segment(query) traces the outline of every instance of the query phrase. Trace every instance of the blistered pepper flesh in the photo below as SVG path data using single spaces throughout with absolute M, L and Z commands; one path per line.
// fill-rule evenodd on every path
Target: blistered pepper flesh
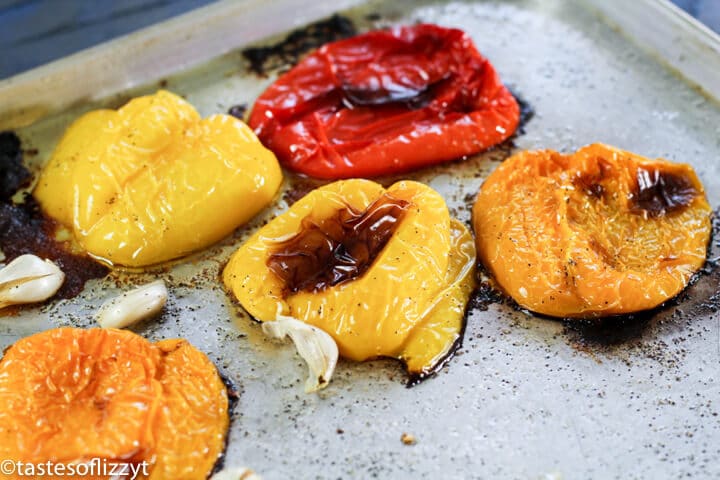
M 147 461 L 147 478 L 158 480 L 206 479 L 223 451 L 229 423 L 227 390 L 215 367 L 206 356 L 184 340 L 164 340 L 153 344 L 133 333 L 125 330 L 60 328 L 38 333 L 20 340 L 8 349 L 0 362 L 0 458 L 37 464 L 49 461 L 66 464 L 90 461 L 95 458 L 136 464 Z
M 465 306 L 474 285 L 475 248 L 471 235 L 461 223 L 451 218 L 443 198 L 429 187 L 412 181 L 398 182 L 387 189 L 369 180 L 349 180 L 332 183 L 311 192 L 252 236 L 233 256 L 223 272 L 224 283 L 249 313 L 259 321 L 272 321 L 280 314 L 291 316 L 320 328 L 330 334 L 338 344 L 341 356 L 359 361 L 380 357 L 390 357 L 402 360 L 410 373 L 421 376 L 430 372 L 449 354 L 463 332 Z M 328 266 L 313 282 L 289 281 L 293 272 L 310 272 L 306 265 L 315 263 Z M 289 244 L 304 245 L 304 254 L 312 257 L 306 262 L 287 252 Z M 280 275 L 270 267 L 282 265 L 293 271 Z M 271 261 L 279 255 L 294 257 L 280 263 Z M 318 256 L 329 250 L 333 254 L 317 263 Z M 353 238 L 341 239 L 351 228 L 356 232 Z
M 324 45 L 278 79 L 256 100 L 248 123 L 286 167 L 310 176 L 329 179 L 376 176 L 397 173 L 456 159 L 484 150 L 510 137 L 519 124 L 519 107 L 511 93 L 504 87 L 490 62 L 479 53 L 468 35 L 461 31 L 428 24 L 422 24 L 372 32 Z
M 254 134 L 243 122 L 229 115 L 213 115 L 203 120 L 189 103 L 166 90 L 134 99 L 118 110 L 97 110 L 83 115 L 69 127 L 42 173 L 34 193 L 46 213 L 73 231 L 80 245 L 93 256 L 110 264 L 136 267 L 149 265 L 180 257 L 218 241 L 254 216 L 272 200 L 282 180 L 282 174 L 274 154 L 262 146 Z
M 478 256 L 502 288 L 522 306 L 536 312 L 558 317 L 596 317 L 631 313 L 654 308 L 676 295 L 686 287 L 692 275 L 703 266 L 711 233 L 711 212 L 701 183 L 690 165 L 650 159 L 602 144 L 593 144 L 569 156 L 549 150 L 522 152 L 505 161 L 483 184 L 473 209 L 473 222 L 477 240 Z

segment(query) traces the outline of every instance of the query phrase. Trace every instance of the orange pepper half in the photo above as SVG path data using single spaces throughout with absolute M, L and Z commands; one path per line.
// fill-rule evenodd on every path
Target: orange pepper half
M 690 165 L 650 159 L 602 144 L 594 144 L 581 149 L 570 156 L 549 150 L 522 152 L 505 161 L 483 184 L 473 209 L 473 218 L 479 257 L 501 287 L 521 306 L 538 313 L 559 317 L 596 317 L 631 313 L 654 308 L 681 292 L 704 263 L 711 232 L 711 209 L 705 197 L 703 186 Z
M 135 463 L 148 462 L 149 479 L 206 479 L 224 448 L 226 434 L 229 424 L 227 391 L 214 366 L 207 357 L 184 340 L 174 339 L 151 343 L 136 334 L 124 330 L 60 328 L 42 332 L 20 340 L 8 349 L 0 362 L 0 458 L 31 463 L 51 462 L 67 464 L 85 462 L 98 458 L 109 461 Z

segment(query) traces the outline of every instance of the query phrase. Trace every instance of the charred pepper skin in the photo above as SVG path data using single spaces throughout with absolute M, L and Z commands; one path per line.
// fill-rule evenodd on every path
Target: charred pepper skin
M 282 76 L 261 95 L 254 105 L 249 122 L 263 143 L 274 151 L 285 167 L 309 176 L 326 179 L 365 178 L 408 171 L 459 158 L 482 151 L 507 139 L 515 132 L 519 122 L 519 105 L 503 84 L 490 62 L 479 53 L 469 36 L 460 30 L 429 24 L 421 24 L 371 32 L 325 45 Z
M 695 273 L 704 265 L 711 232 L 711 210 L 700 181 L 690 165 L 651 159 L 603 144 L 592 144 L 567 156 L 551 150 L 521 152 L 508 159 L 491 174 L 482 186 L 473 209 L 473 224 L 477 241 L 478 257 L 502 289 L 524 308 L 546 315 L 563 318 L 593 318 L 634 313 L 655 308 L 682 291 Z
M 380 357 L 391 357 L 403 361 L 411 375 L 422 376 L 431 373 L 452 351 L 463 332 L 465 307 L 474 286 L 475 249 L 472 237 L 462 223 L 451 218 L 444 199 L 428 186 L 412 181 L 401 181 L 386 189 L 372 181 L 355 179 L 335 182 L 312 191 L 253 235 L 233 256 L 223 272 L 225 286 L 252 316 L 259 321 L 273 321 L 278 314 L 291 316 L 321 329 L 331 335 L 338 345 L 341 357 L 359 361 Z M 395 215 L 398 220 L 390 236 L 379 227 L 369 236 L 360 231 L 352 232 L 352 238 L 342 238 L 353 226 L 368 220 L 376 227 Z M 329 260 L 325 250 L 326 243 L 339 259 Z M 298 281 L 297 271 L 313 278 L 312 282 Z M 302 256 L 320 256 L 322 261 L 302 261 Z M 351 257 L 372 261 L 367 265 L 352 261 Z M 378 241 L 385 243 L 379 251 L 371 245 Z M 337 217 L 345 220 L 344 229 L 336 221 Z M 352 209 L 353 215 L 342 213 Z

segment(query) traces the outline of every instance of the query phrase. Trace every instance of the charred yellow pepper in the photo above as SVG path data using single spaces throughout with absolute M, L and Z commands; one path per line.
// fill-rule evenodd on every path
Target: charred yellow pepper
M 149 265 L 180 257 L 217 241 L 251 218 L 270 202 L 280 185 L 282 174 L 275 156 L 260 143 L 252 131 L 241 121 L 229 115 L 213 115 L 203 120 L 189 103 L 168 91 L 160 91 L 153 95 L 136 98 L 118 110 L 100 110 L 87 113 L 69 127 L 42 173 L 35 194 L 45 212 L 72 230 L 80 245 L 93 256 L 108 263 L 135 267 Z
M 223 273 L 225 285 L 253 317 L 260 321 L 274 321 L 279 314 L 291 316 L 322 329 L 334 338 L 343 357 L 358 361 L 379 357 L 390 357 L 402 360 L 411 374 L 422 376 L 428 374 L 446 357 L 462 334 L 465 306 L 474 285 L 475 248 L 471 235 L 461 223 L 451 218 L 443 198 L 428 186 L 410 181 L 399 182 L 388 188 L 367 180 L 348 180 L 333 183 L 313 191 L 261 229 L 234 254 Z

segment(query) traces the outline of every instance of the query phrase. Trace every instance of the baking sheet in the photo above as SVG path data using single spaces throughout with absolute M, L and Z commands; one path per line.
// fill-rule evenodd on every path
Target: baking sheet
M 259 225 L 287 207 L 281 195 L 275 206 L 224 241 L 167 270 L 135 275 L 116 273 L 104 281 L 90 283 L 81 297 L 23 310 L 19 316 L 0 317 L 0 348 L 39 330 L 62 325 L 93 326 L 92 314 L 102 301 L 125 287 L 159 277 L 166 279 L 172 294 L 164 316 L 134 329 L 150 339 L 184 336 L 207 354 L 236 385 L 241 395 L 231 427 L 226 464 L 252 467 L 266 479 L 299 478 L 680 478 L 720 477 L 720 318 L 711 301 L 720 297 L 718 275 L 705 275 L 689 290 L 688 298 L 648 319 L 619 327 L 611 337 L 591 330 L 576 331 L 561 322 L 540 319 L 497 303 L 471 313 L 462 349 L 437 376 L 413 388 L 405 388 L 402 367 L 393 361 L 341 362 L 330 386 L 318 395 L 304 394 L 305 365 L 290 345 L 265 340 L 258 326 L 234 307 L 218 281 L 220 269 L 231 253 Z M 496 67 L 504 81 L 531 103 L 536 113 L 512 149 L 549 148 L 570 152 L 590 142 L 602 141 L 652 157 L 660 156 L 693 164 L 706 187 L 711 205 L 720 205 L 720 106 L 604 21 L 586 3 L 557 0 L 526 0 L 483 2 L 372 1 L 346 13 L 362 28 L 425 21 L 464 29 Z M 273 80 L 248 73 L 237 49 L 191 71 L 164 78 L 99 102 L 82 102 L 58 115 L 48 116 L 18 131 L 26 146 L 40 152 L 25 159 L 37 171 L 70 120 L 99 105 L 119 106 L 131 95 L 153 91 L 162 79 L 169 90 L 182 94 L 205 115 L 251 102 Z M 472 198 L 483 180 L 512 150 L 501 148 L 470 159 L 406 176 L 426 182 L 443 193 L 455 216 L 468 222 Z M 408 447 L 399 440 L 404 432 L 416 436 L 417 444 Z M 366 13 L 380 13 L 379 21 L 367 21 Z

